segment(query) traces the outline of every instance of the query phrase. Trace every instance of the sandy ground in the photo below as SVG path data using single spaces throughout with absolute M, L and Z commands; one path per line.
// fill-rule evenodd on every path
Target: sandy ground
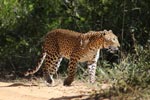
M 48 87 L 43 84 L 45 83 L 41 83 L 41 82 L 36 85 L 32 85 L 34 84 L 30 82 L 0 82 L 0 100 L 81 100 L 89 97 L 92 93 L 93 92 L 97 90 L 96 86 L 92 86 L 92 85 L 85 82 L 77 81 L 75 81 L 71 86 L 67 87 L 62 85 L 63 82 L 59 82 L 56 86 L 52 87 Z

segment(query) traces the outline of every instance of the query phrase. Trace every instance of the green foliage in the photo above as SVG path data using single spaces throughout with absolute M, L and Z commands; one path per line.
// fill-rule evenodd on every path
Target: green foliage
M 150 90 L 150 78 L 149 80 L 150 74 L 150 48 L 144 49 L 143 50 L 142 46 L 139 46 L 138 49 L 138 55 L 140 56 L 134 56 L 129 54 L 119 65 L 115 65 L 116 67 L 109 69 L 111 68 L 99 68 L 98 71 L 98 79 L 100 83 L 104 81 L 112 84 L 112 89 L 110 89 L 108 94 L 116 93 L 111 97 L 118 95 L 117 96 L 117 97 L 122 95 L 122 98 L 134 99 L 135 100 L 139 98 L 144 98 L 142 99 L 150 98 L 149 93 L 150 93 L 149 88 Z

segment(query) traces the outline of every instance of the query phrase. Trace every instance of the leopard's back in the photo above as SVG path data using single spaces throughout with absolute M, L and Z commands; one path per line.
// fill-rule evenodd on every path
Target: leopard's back
M 63 29 L 57 29 L 52 31 L 51 31 L 46 35 L 43 48 L 45 52 L 51 53 L 58 52 L 60 55 L 69 59 L 73 50 L 78 48 L 74 48 L 76 47 L 79 47 L 80 41 L 80 36 L 83 34 L 69 30 Z

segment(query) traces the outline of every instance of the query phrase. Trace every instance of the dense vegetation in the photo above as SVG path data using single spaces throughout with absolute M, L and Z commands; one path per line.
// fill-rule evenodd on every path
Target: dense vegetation
M 110 94 L 129 93 L 137 94 L 135 99 L 139 98 L 144 95 L 138 92 L 140 91 L 144 91 L 148 92 L 150 80 L 150 26 L 150 2 L 147 0 L 140 1 L 138 0 L 78 0 L 0 0 L 0 75 L 4 76 L 7 74 L 13 74 L 17 75 L 17 72 L 21 71 L 21 69 L 28 68 L 36 64 L 40 54 L 41 50 L 40 50 L 43 37 L 47 32 L 53 29 L 60 28 L 70 29 L 76 31 L 82 32 L 86 32 L 90 30 L 98 30 L 111 29 L 118 37 L 120 41 L 121 45 L 120 52 L 121 50 L 120 65 L 114 64 L 114 68 L 106 67 L 109 66 L 108 61 L 103 61 L 101 60 L 99 65 L 104 66 L 97 70 L 100 82 L 103 80 L 107 80 L 111 83 L 112 82 L 116 91 Z M 144 97 L 148 98 L 148 93 Z M 112 92 L 111 90 L 107 93 Z

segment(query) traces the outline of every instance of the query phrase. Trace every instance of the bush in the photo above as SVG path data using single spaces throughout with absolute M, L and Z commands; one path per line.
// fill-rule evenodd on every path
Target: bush
M 98 80 L 100 84 L 104 82 L 110 83 L 112 84 L 112 88 L 108 91 L 105 91 L 105 93 L 111 95 L 112 99 L 113 97 L 120 98 L 126 98 L 134 100 L 141 99 L 146 99 L 150 98 L 150 94 L 149 96 L 150 90 L 150 69 L 150 47 L 146 48 L 141 47 L 143 46 L 138 46 L 137 48 L 138 54 L 137 56 L 135 55 L 128 54 L 126 58 L 124 60 L 123 58 L 121 62 L 118 66 L 117 63 L 114 68 L 107 68 L 101 67 L 97 70 L 98 72 L 97 80 Z M 107 62 L 106 65 L 103 66 L 107 66 Z

